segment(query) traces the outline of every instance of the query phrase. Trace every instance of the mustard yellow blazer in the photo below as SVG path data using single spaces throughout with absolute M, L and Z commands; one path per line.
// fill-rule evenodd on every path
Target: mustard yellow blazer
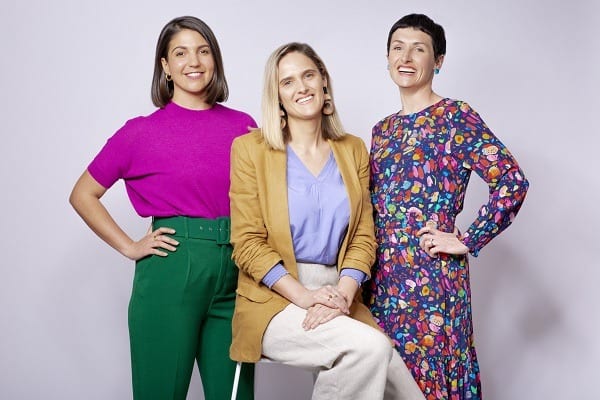
M 231 241 L 233 245 L 233 258 L 240 270 L 233 323 L 233 339 L 229 354 L 234 361 L 255 362 L 261 357 L 262 337 L 271 318 L 287 306 L 290 302 L 260 282 L 270 269 L 280 261 L 294 278 L 298 279 L 289 219 L 287 195 L 287 159 L 285 151 L 272 150 L 266 145 L 259 131 L 254 131 L 236 139 L 233 143 L 231 153 L 231 185 L 230 190 L 231 212 Z M 374 226 L 368 185 L 369 181 L 368 155 L 364 142 L 356 136 L 348 135 L 339 140 L 329 142 L 347 191 L 350 207 L 350 218 L 347 233 L 340 248 L 337 262 L 338 270 L 345 268 L 359 269 L 370 277 L 370 270 L 375 258 Z M 358 292 L 351 309 L 351 317 L 373 326 L 378 327 Z

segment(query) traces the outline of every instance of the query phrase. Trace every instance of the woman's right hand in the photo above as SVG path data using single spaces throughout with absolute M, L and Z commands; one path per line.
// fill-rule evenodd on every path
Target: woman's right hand
M 164 227 L 160 227 L 153 231 L 151 226 L 146 235 L 138 241 L 133 241 L 123 250 L 123 254 L 130 259 L 136 261 L 150 255 L 165 257 L 169 254 L 161 249 L 168 250 L 172 252 L 176 251 L 176 246 L 180 243 L 169 236 L 175 233 L 175 229 Z

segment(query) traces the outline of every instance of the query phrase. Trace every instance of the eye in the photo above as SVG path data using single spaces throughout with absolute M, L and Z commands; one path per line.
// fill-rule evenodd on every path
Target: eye
M 420 47 L 419 47 L 416 48 L 417 51 L 422 53 L 426 51 L 422 48 Z
M 204 50 L 203 48 L 200 52 L 201 54 L 206 55 L 210 54 L 210 49 L 206 48 Z
M 182 51 L 177 51 L 176 53 L 175 51 L 175 56 L 178 57 L 180 57 L 184 55 L 184 52 Z
M 400 46 L 394 46 L 393 49 L 394 51 L 398 51 L 402 50 L 402 47 Z

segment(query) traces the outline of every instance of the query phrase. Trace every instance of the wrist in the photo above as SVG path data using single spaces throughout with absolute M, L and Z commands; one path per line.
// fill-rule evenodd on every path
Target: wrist
M 342 276 L 339 281 L 337 288 L 344 298 L 349 308 L 352 303 L 359 286 L 356 280 L 349 276 Z
M 308 309 L 313 303 L 309 298 L 311 294 L 309 290 L 304 287 L 303 285 L 299 284 L 296 290 L 293 291 L 289 299 L 292 303 L 304 309 Z
M 466 239 L 463 235 L 459 234 L 457 234 L 456 237 L 460 247 L 462 248 L 462 254 L 467 254 L 470 250 L 467 244 L 465 243 Z
M 122 255 L 132 260 L 135 260 L 134 247 L 134 243 L 132 239 L 131 241 L 120 248 L 117 249 Z

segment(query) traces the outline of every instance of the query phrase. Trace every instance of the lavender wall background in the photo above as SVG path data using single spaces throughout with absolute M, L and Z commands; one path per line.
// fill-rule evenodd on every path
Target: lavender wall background
M 424 12 L 445 26 L 449 49 L 441 74 L 435 78 L 434 87 L 442 95 L 467 100 L 518 158 L 532 186 L 516 223 L 471 261 L 475 331 L 486 399 L 595 399 L 598 395 L 600 348 L 598 338 L 599 227 L 598 118 L 600 7 L 596 1 L 521 0 L 482 2 L 473 0 L 441 1 L 307 1 L 290 3 L 274 1 L 114 1 L 4 1 L 0 15 L 1 83 L 0 207 L 3 211 L 0 271 L 0 399 L 131 399 L 129 351 L 126 314 L 134 265 L 98 240 L 69 207 L 67 197 L 76 179 L 109 136 L 129 118 L 153 111 L 149 95 L 155 42 L 162 25 L 175 16 L 190 14 L 202 18 L 213 28 L 221 44 L 231 91 L 229 106 L 245 110 L 259 120 L 262 73 L 267 56 L 278 45 L 293 40 L 309 42 L 322 55 L 332 74 L 337 104 L 347 130 L 369 141 L 372 124 L 399 108 L 399 95 L 386 70 L 385 43 L 388 29 L 398 17 L 410 12 Z M 258 367 L 257 399 L 308 399 L 310 391 L 310 374 L 280 365 Z M 120 224 L 134 237 L 142 236 L 149 222 L 134 215 L 121 182 L 106 194 L 104 202 Z M 486 187 L 474 175 L 460 223 L 463 228 L 473 219 L 476 208 L 486 199 Z M 189 399 L 202 399 L 199 377 L 194 374 Z

